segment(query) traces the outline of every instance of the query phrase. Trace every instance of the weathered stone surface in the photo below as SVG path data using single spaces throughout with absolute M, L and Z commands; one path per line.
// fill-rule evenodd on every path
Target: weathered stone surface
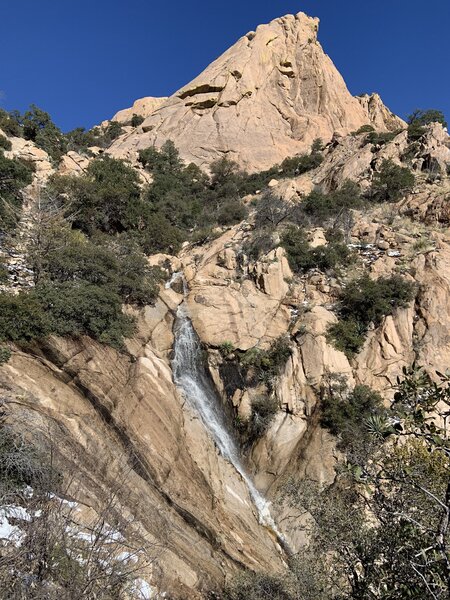
M 145 97 L 135 101 L 131 107 L 118 111 L 111 119 L 111 121 L 116 121 L 122 124 L 129 123 L 134 115 L 135 114 L 144 118 L 148 117 L 164 103 L 168 99 L 165 97 Z
M 340 75 L 317 41 L 318 20 L 300 13 L 279 18 L 245 35 L 195 79 L 172 96 L 147 118 L 139 131 L 123 136 L 113 143 L 110 152 L 115 155 L 133 157 L 137 150 L 150 146 L 160 147 L 168 138 L 174 141 L 185 161 L 207 166 L 214 160 L 223 156 L 233 159 L 250 171 L 267 168 L 289 156 L 308 150 L 316 137 L 329 141 L 335 132 L 346 134 L 370 122 L 382 130 L 398 128 L 404 123 L 384 107 L 378 96 L 361 99 L 352 97 Z

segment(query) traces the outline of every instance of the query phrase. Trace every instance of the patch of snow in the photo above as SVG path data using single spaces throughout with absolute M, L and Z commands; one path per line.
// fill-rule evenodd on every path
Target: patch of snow
M 157 590 L 151 586 L 148 582 L 139 578 L 134 581 L 134 591 L 138 596 L 139 600 L 151 600 L 156 598 Z

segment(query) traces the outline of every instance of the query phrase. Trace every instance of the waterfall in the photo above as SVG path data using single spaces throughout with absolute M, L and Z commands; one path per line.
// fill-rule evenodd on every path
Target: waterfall
M 194 329 L 184 302 L 178 307 L 174 329 L 174 356 L 172 362 L 172 366 L 174 381 L 192 407 L 197 411 L 210 435 L 211 435 L 223 457 L 231 463 L 246 483 L 250 494 L 258 513 L 260 523 L 273 531 L 284 548 L 286 548 L 286 543 L 283 536 L 279 531 L 270 513 L 270 503 L 260 494 L 240 460 L 240 452 L 237 444 L 227 428 L 220 399 L 212 383 L 205 370 L 200 341 Z M 168 288 L 176 279 L 182 278 L 182 274 L 175 274 L 167 285 Z M 186 294 L 186 285 L 183 278 L 184 290 Z

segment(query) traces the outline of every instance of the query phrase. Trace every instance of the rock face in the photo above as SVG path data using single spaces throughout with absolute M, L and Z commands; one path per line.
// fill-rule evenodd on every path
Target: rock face
M 186 161 L 206 166 L 216 159 L 225 156 L 236 161 L 251 172 L 270 167 L 288 156 L 307 151 L 317 136 L 328 142 L 335 132 L 346 134 L 372 122 L 379 130 L 396 129 L 404 123 L 386 109 L 378 96 L 359 98 L 352 97 L 339 73 L 317 40 L 319 20 L 301 13 L 277 19 L 244 36 L 194 80 L 173 95 L 148 117 L 142 125 L 142 130 L 120 137 L 110 149 L 112 155 L 133 158 L 137 150 L 151 146 L 160 147 L 168 138 L 173 141 Z
M 132 106 L 132 107 L 120 110 L 112 117 L 111 121 L 116 121 L 122 124 L 128 123 L 135 114 L 144 118 L 148 117 L 163 104 L 168 99 L 165 97 L 145 97 L 135 101 Z
M 166 303 L 176 306 L 182 296 L 164 293 L 155 307 L 147 307 L 139 319 L 139 333 L 128 345 L 130 356 L 121 355 L 84 337 L 77 341 L 54 339 L 28 353 L 18 351 L 1 372 L 2 407 L 16 426 L 20 423 L 35 435 L 50 439 L 63 471 L 74 476 L 69 490 L 78 501 L 96 511 L 113 491 L 117 496 L 124 522 L 133 523 L 135 539 L 145 538 L 154 549 L 150 585 L 170 592 L 170 597 L 182 600 L 199 598 L 201 590 L 223 584 L 226 576 L 243 566 L 270 572 L 280 571 L 283 566 L 281 551 L 270 532 L 261 526 L 246 485 L 231 465 L 221 457 L 198 417 L 179 395 L 173 383 L 167 352 L 157 349 L 172 345 L 171 330 L 173 316 Z

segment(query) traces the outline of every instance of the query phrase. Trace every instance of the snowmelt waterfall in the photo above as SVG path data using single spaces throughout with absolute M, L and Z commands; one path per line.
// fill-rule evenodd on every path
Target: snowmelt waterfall
M 178 309 L 174 329 L 175 336 L 174 349 L 174 355 L 172 365 L 174 381 L 185 397 L 197 411 L 224 458 L 231 463 L 247 484 L 250 495 L 258 512 L 260 523 L 270 528 L 276 535 L 281 544 L 286 547 L 283 535 L 278 530 L 269 510 L 270 504 L 258 491 L 241 462 L 237 444 L 227 429 L 226 423 L 218 394 L 215 390 L 206 373 L 203 363 L 200 341 L 194 329 L 183 301 Z M 171 285 L 172 281 L 183 276 L 179 274 L 166 285 Z

